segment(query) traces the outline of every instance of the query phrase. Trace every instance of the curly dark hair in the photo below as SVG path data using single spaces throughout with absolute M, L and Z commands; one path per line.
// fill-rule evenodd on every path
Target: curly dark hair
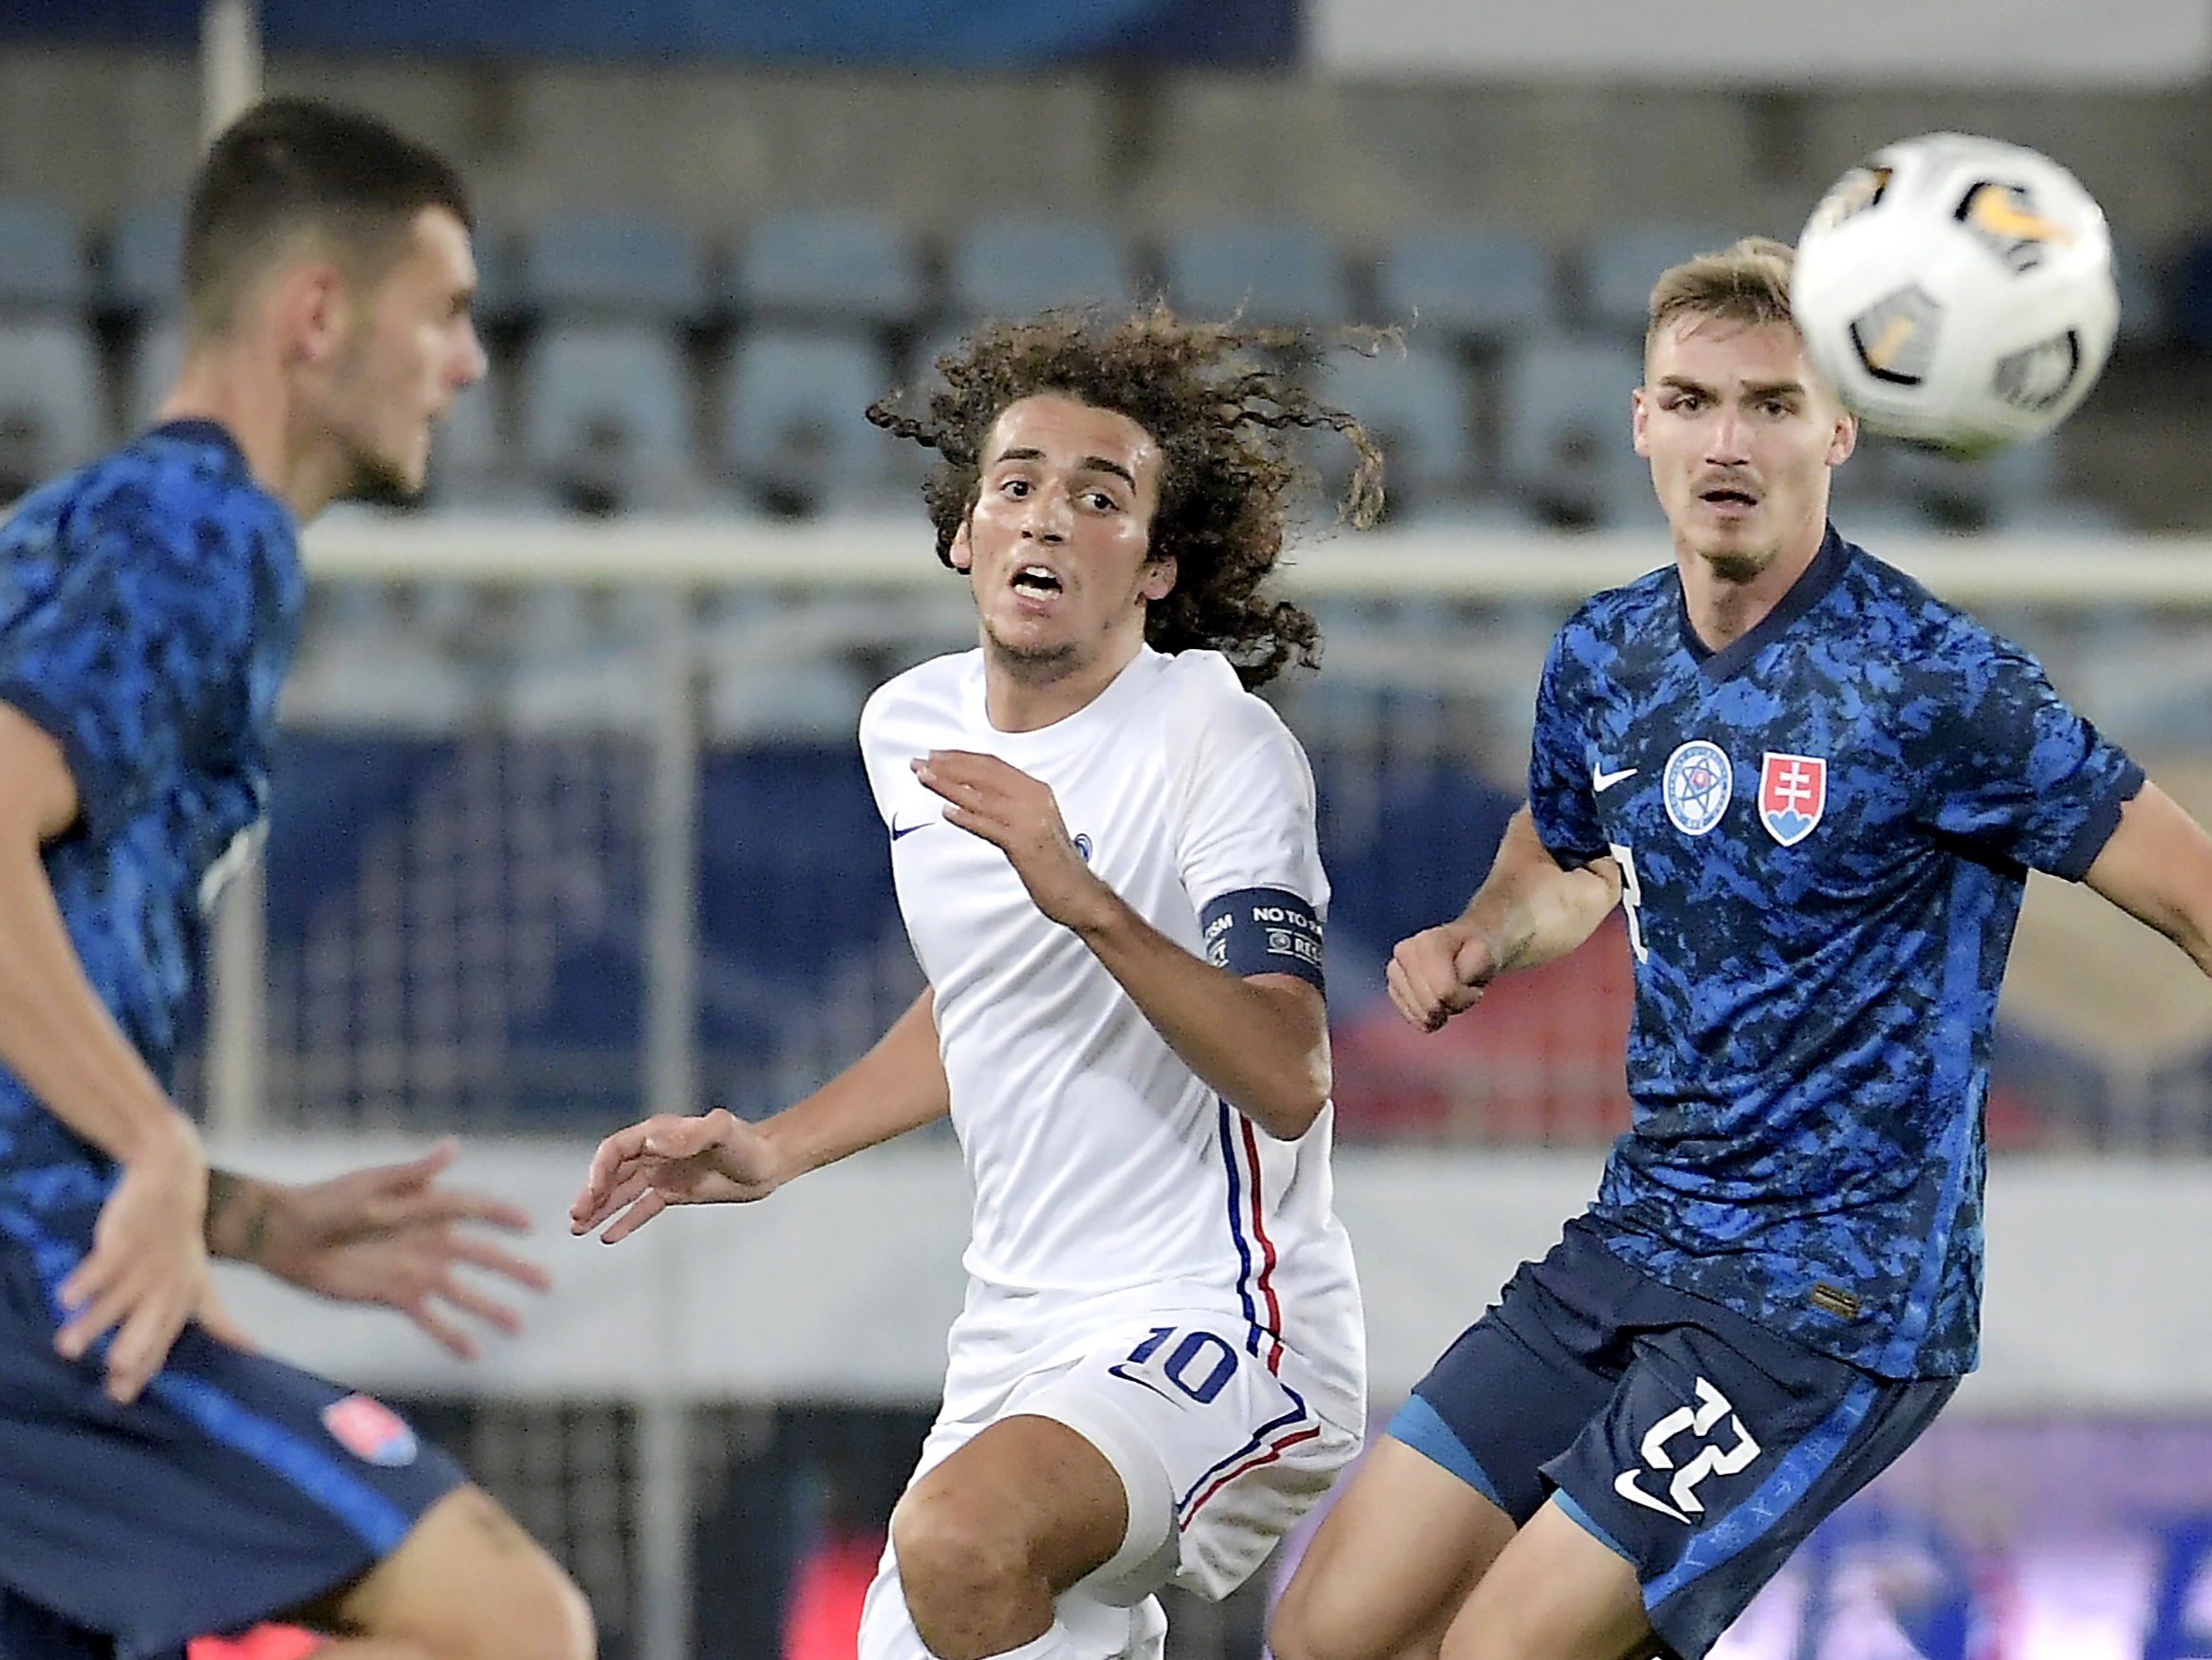
M 999 414 L 1023 398 L 1055 392 L 1126 416 L 1146 430 L 1162 453 L 1160 497 L 1150 527 L 1150 552 L 1178 564 L 1174 589 L 1146 611 L 1146 643 L 1163 653 L 1203 647 L 1223 652 L 1249 688 L 1266 682 L 1293 658 L 1310 666 L 1318 660 L 1319 627 L 1309 610 L 1259 591 L 1283 549 L 1290 491 L 1305 472 L 1289 452 L 1287 438 L 1294 430 L 1327 428 L 1344 436 L 1358 453 L 1342 513 L 1355 526 L 1371 525 L 1382 508 L 1382 457 L 1353 417 L 1316 401 L 1298 382 L 1328 343 L 1311 332 L 1178 320 L 1162 305 L 1126 315 L 1057 310 L 1028 321 L 993 321 L 936 362 L 945 386 L 930 395 L 925 415 L 904 414 L 899 392 L 870 406 L 866 417 L 877 425 L 937 451 L 942 459 L 923 488 L 940 559 L 950 566 L 952 546 L 979 489 L 982 449 Z

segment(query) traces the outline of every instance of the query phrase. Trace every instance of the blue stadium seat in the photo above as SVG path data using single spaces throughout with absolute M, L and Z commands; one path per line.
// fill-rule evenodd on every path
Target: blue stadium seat
M 706 295 L 704 257 L 697 238 L 678 226 L 647 218 L 611 214 L 579 214 L 548 218 L 524 242 L 517 287 L 522 304 L 556 317 L 593 315 L 680 322 L 694 319 L 703 310 Z
M 1136 290 L 1128 251 L 1111 229 L 1094 222 L 1075 219 L 997 217 L 973 224 L 952 246 L 948 268 L 949 304 L 955 314 L 968 318 L 1028 316 L 1053 307 L 1094 304 L 1122 305 L 1133 300 Z
M 19 318 L 0 323 L 0 499 L 8 499 L 56 472 L 92 457 L 103 446 L 108 425 L 98 401 L 101 379 L 97 351 L 88 330 L 82 323 Z
M 1252 324 L 1328 327 L 1354 321 L 1344 270 L 1335 246 L 1326 233 L 1312 226 L 1292 222 L 1212 225 L 1185 230 L 1169 237 L 1162 247 L 1162 271 L 1167 298 L 1179 313 L 1188 318 L 1223 319 L 1239 312 Z
M 886 217 L 864 209 L 782 212 L 760 220 L 743 240 L 730 276 L 727 298 L 740 308 L 785 317 L 891 326 L 907 325 L 924 309 L 927 295 L 921 270 L 903 233 Z
M 760 327 L 737 340 L 728 361 L 721 447 L 751 497 L 772 514 L 799 517 L 879 500 L 888 493 L 894 478 L 894 440 L 868 423 L 864 411 L 890 384 L 880 352 L 853 333 Z
M 140 317 L 174 313 L 182 295 L 181 262 L 184 213 L 181 202 L 167 200 L 140 204 L 123 213 L 111 227 L 101 269 L 102 299 L 111 308 Z
M 1589 321 L 1596 327 L 1642 338 L 1645 325 L 1650 289 L 1664 270 L 1696 254 L 1724 249 L 1737 240 L 1739 233 L 1682 222 L 1657 222 L 1616 228 L 1594 236 L 1586 249 L 1583 267 L 1585 302 Z
M 1475 442 L 1464 372 L 1449 352 L 1428 344 L 1400 351 L 1386 346 L 1373 358 L 1353 351 L 1333 351 L 1326 358 L 1318 392 L 1325 400 L 1355 415 L 1385 457 L 1385 486 L 1395 513 L 1470 492 L 1476 473 Z M 1330 444 L 1330 454 L 1339 454 L 1342 446 Z
M 61 208 L 44 200 L 19 197 L 0 199 L 0 311 L 82 311 L 90 298 L 90 279 L 77 225 Z
M 1437 328 L 1475 339 L 1493 340 L 1556 326 L 1558 306 L 1555 274 L 1549 254 L 1529 236 L 1504 227 L 1474 225 L 1429 226 L 1399 237 L 1385 252 L 1376 272 L 1376 289 L 1386 321 Z
M 1517 347 L 1505 360 L 1502 392 L 1506 428 L 1506 470 L 1510 483 L 1524 494 L 1564 511 L 1586 507 L 1600 523 L 1637 513 L 1637 495 L 1650 496 L 1648 470 L 1631 446 L 1631 393 L 1643 379 L 1641 352 L 1625 343 L 1563 337 L 1535 340 Z
M 528 364 L 524 403 L 524 451 L 530 466 L 569 502 L 586 511 L 692 506 L 698 489 L 689 433 L 691 398 L 678 344 L 665 330 L 639 324 L 600 323 L 555 326 L 545 330 Z

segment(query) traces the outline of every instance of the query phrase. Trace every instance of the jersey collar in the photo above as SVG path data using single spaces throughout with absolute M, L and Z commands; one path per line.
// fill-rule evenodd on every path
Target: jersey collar
M 1687 614 L 1686 596 L 1676 577 L 1678 624 L 1682 643 L 1699 664 L 1705 679 L 1716 683 L 1731 678 L 1816 605 L 1834 587 L 1850 562 L 1850 548 L 1830 522 L 1814 558 L 1772 609 L 1755 627 L 1718 652 L 1706 646 L 1698 636 Z

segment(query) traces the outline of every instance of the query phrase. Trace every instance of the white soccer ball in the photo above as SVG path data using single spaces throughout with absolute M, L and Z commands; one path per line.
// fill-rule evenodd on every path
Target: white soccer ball
M 2082 401 L 2106 363 L 2117 326 L 2118 304 L 2109 231 L 2098 204 L 2067 170 L 2035 151 L 1985 138 L 1942 132 L 1892 143 L 1843 177 L 1816 206 L 1797 244 L 1791 304 L 1812 366 L 1868 428 L 1972 457 L 2051 430 Z

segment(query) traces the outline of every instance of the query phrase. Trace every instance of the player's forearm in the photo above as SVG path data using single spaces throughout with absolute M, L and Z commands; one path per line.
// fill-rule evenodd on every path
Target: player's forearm
M 1618 885 L 1608 867 L 1568 869 L 1558 865 L 1537 836 L 1526 807 L 1513 815 L 1491 871 L 1464 912 L 1464 922 L 1488 944 L 1497 973 L 1536 966 L 1564 955 L 1586 942 L 1618 902 Z
M 950 1098 L 934 1020 L 932 993 L 926 989 L 868 1053 L 817 1091 L 759 1125 L 778 1155 L 780 1184 L 928 1123 L 949 1112 Z
M 197 1156 L 197 1134 L 176 1108 L 91 987 L 63 922 L 31 830 L 18 823 L 0 828 L 0 1061 L 65 1125 L 103 1152 L 125 1162 L 143 1156 Z
M 266 1266 L 270 1240 L 278 1226 L 286 1191 L 277 1184 L 217 1168 L 209 1172 L 207 1209 L 203 1234 L 210 1257 Z
M 1324 1005 L 1315 988 L 1284 974 L 1244 979 L 1203 961 L 1160 932 L 1123 901 L 1102 889 L 1102 903 L 1073 929 L 1130 997 L 1152 1026 L 1202 1082 L 1270 1134 L 1288 1142 L 1304 1135 L 1328 1101 L 1332 1080 Z

